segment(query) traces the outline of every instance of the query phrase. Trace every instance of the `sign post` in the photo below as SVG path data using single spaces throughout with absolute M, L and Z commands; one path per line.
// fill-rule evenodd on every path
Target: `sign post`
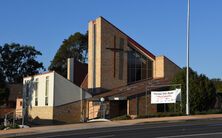
M 104 118 L 105 120 L 105 109 L 104 102 L 105 100 L 102 96 L 100 99 L 101 102 L 102 112 L 101 118 Z

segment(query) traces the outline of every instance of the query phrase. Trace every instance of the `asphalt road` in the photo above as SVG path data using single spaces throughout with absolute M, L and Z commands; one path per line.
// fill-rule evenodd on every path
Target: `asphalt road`
M 67 131 L 63 132 L 48 133 L 44 134 L 40 134 L 25 136 L 20 136 L 23 138 L 113 138 L 111 137 L 118 138 L 171 138 L 182 138 L 186 137 L 199 138 L 207 138 L 211 137 L 216 138 L 221 138 L 222 136 L 222 121 L 221 119 L 218 119 L 214 120 L 203 120 L 195 121 L 177 122 L 163 123 L 165 122 L 151 124 L 149 123 L 145 124 L 140 124 L 129 126 L 120 127 L 100 128 L 84 130 Z

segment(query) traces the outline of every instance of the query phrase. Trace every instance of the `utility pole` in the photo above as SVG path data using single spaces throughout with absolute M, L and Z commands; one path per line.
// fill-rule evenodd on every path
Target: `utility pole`
M 190 115 L 189 106 L 189 53 L 190 37 L 190 0 L 188 0 L 187 15 L 187 64 L 186 79 L 186 115 Z
M 79 121 L 84 122 L 84 118 L 85 120 L 83 113 L 83 90 L 84 89 L 80 88 L 80 94 L 81 106 L 80 104 L 81 108 L 81 120 Z
M 27 89 L 25 89 L 24 88 L 24 84 L 23 86 L 22 99 L 22 128 L 24 128 L 24 122 L 25 108 L 25 95 L 26 91 L 23 91 Z M 28 87 L 26 85 L 28 84 L 25 84 L 25 88 Z

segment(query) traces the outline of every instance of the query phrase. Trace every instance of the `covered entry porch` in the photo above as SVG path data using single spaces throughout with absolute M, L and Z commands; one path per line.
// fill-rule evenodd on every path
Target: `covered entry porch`
M 104 97 L 102 97 L 100 98 L 95 99 L 90 99 L 88 102 L 88 119 L 103 118 L 112 119 L 112 118 L 124 115 L 128 114 L 127 113 L 127 101 L 126 97 L 108 97 L 104 98 L 104 101 L 99 100 Z
M 125 115 L 127 114 L 127 98 L 125 97 L 111 97 L 107 98 L 109 99 L 109 118 L 112 118 Z

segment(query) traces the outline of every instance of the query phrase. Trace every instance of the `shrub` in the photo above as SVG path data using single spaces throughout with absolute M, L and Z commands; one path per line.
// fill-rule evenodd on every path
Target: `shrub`
M 189 82 L 189 94 L 190 110 L 191 114 L 195 114 L 193 113 L 197 112 L 207 111 L 214 108 L 214 106 L 216 99 L 216 89 L 214 83 L 209 78 L 202 74 L 199 75 L 199 74 L 191 69 L 189 69 L 189 75 L 190 73 Z M 185 112 L 186 98 L 186 68 L 183 68 L 174 78 L 172 82 L 172 84 L 181 84 L 182 86 L 182 106 L 183 112 Z
M 110 120 L 130 120 L 131 118 L 131 117 L 127 115 L 123 115 L 121 116 L 115 117 Z
M 174 112 L 164 112 L 166 113 L 162 112 L 157 112 L 159 113 L 155 113 L 146 115 L 140 115 L 136 117 L 139 118 L 147 118 L 160 117 L 169 117 L 172 116 L 170 117 L 175 116 L 181 116 L 185 114 L 181 113 L 176 112 L 178 113 Z
M 221 114 L 222 113 L 222 109 L 211 109 L 207 111 L 198 112 L 198 111 L 194 113 L 195 115 L 202 114 Z
M 6 127 L 4 125 L 0 125 L 0 130 L 2 130 Z

